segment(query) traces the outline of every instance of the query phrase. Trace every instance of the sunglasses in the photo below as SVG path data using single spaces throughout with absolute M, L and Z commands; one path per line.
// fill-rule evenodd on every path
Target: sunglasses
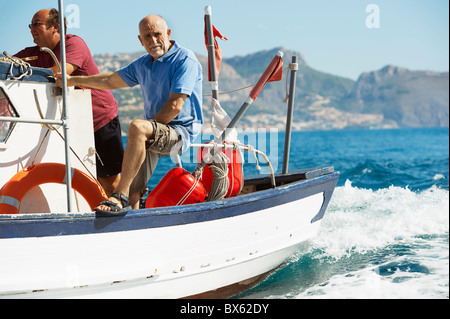
M 34 22 L 28 25 L 31 30 L 33 27 L 38 27 L 38 26 L 46 23 L 43 22 L 38 21 Z

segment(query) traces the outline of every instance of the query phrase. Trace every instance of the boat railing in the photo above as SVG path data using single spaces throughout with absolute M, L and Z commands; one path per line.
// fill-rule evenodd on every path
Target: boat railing
M 27 63 L 20 59 L 9 55 L 5 50 L 3 53 L 5 56 L 5 62 L 11 63 L 10 75 L 12 80 L 19 80 L 24 77 L 28 77 L 32 75 L 32 67 Z M 10 117 L 0 116 L 0 121 L 6 122 L 21 123 L 37 124 L 50 125 L 64 125 L 65 123 L 64 119 L 59 120 L 51 119 L 44 119 L 36 96 L 36 91 L 34 91 L 36 103 L 36 106 L 41 117 L 41 119 L 28 118 L 16 117 Z M 48 48 L 44 47 L 39 50 L 46 52 L 50 54 L 59 72 L 61 72 L 62 68 L 53 51 Z M 17 77 L 14 76 L 12 70 L 14 65 L 19 65 L 21 72 L 21 74 Z
M 61 36 L 60 41 L 61 63 L 59 69 L 62 75 L 62 108 L 63 112 L 61 120 L 39 119 L 8 117 L 0 116 L 0 121 L 16 122 L 25 123 L 55 125 L 62 125 L 64 133 L 65 161 L 66 171 L 66 192 L 68 212 L 74 212 L 74 206 L 71 194 L 72 188 L 72 182 L 70 158 L 70 150 L 69 127 L 67 95 L 68 89 L 67 89 L 66 66 L 66 58 L 65 37 Z M 64 12 L 63 0 L 58 0 L 60 32 L 61 35 L 65 35 Z M 11 64 L 13 65 L 14 61 L 12 59 Z M 52 58 L 56 59 L 53 55 Z
M 37 124 L 58 125 L 64 125 L 65 121 L 63 120 L 40 119 L 27 118 L 24 118 L 8 117 L 0 116 L 0 122 L 7 122 L 22 123 Z
M 204 143 L 200 144 L 194 143 L 189 146 L 192 148 L 199 148 L 222 149 L 238 149 L 246 151 L 254 154 L 256 162 L 257 169 L 259 169 L 257 154 L 262 156 L 266 162 L 267 166 L 268 166 L 271 178 L 272 187 L 275 188 L 276 186 L 275 177 L 275 173 L 269 159 L 265 153 L 255 148 L 251 145 L 244 145 L 240 143 L 225 143 L 221 144 L 214 142 L 212 143 Z

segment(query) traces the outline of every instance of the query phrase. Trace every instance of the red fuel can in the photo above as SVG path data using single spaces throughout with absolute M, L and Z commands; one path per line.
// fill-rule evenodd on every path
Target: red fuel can
M 202 182 L 194 177 L 191 173 L 182 168 L 177 167 L 170 170 L 148 196 L 145 205 L 146 208 L 185 205 L 203 202 L 207 196 L 207 192 Z

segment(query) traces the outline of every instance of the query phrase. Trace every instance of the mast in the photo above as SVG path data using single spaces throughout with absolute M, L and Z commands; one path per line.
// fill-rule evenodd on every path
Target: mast
M 283 166 L 282 173 L 284 174 L 288 173 L 288 168 L 290 151 L 291 129 L 293 113 L 293 109 L 295 93 L 296 77 L 296 73 L 298 69 L 297 56 L 292 56 L 292 62 L 290 65 L 291 74 L 290 75 L 290 83 L 288 99 L 288 107 L 286 123 L 285 141 L 284 150 Z
M 67 96 L 68 92 L 67 93 L 66 60 L 65 37 L 64 10 L 63 0 L 58 0 L 59 4 L 59 13 L 60 35 L 61 68 L 62 76 L 62 92 L 63 114 L 63 130 L 65 139 L 65 153 L 66 175 L 66 186 L 67 200 L 68 212 L 73 212 L 73 205 L 71 193 L 72 183 L 72 177 L 70 159 L 69 127 L 68 110 Z
M 208 58 L 209 67 L 210 73 L 210 81 L 212 89 L 212 97 L 216 100 L 218 100 L 219 91 L 218 88 L 218 77 L 216 67 L 216 63 L 214 43 L 214 37 L 213 32 L 212 21 L 211 17 L 212 13 L 211 6 L 205 6 L 205 22 L 207 38 Z
M 242 117 L 249 107 L 257 97 L 268 81 L 274 81 L 282 79 L 271 79 L 277 74 L 277 70 L 281 70 L 282 66 L 282 62 L 283 52 L 279 51 L 272 60 L 258 81 L 249 94 L 246 100 L 242 105 L 230 122 L 227 127 L 222 133 L 215 141 L 217 144 L 221 144 L 227 139 L 227 135 L 236 125 Z M 201 171 L 206 165 L 205 158 L 203 158 L 201 162 L 197 166 L 193 173 L 193 175 L 197 177 L 201 175 Z M 210 155 L 213 156 L 215 155 L 215 149 L 210 149 Z

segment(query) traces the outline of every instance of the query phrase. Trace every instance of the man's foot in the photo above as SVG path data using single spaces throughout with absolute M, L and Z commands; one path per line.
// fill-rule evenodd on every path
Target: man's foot
M 108 200 L 102 201 L 94 210 L 99 213 L 107 215 L 119 215 L 124 214 L 132 209 L 131 206 L 128 206 L 129 200 L 129 198 L 121 194 L 115 193 L 113 193 Z

